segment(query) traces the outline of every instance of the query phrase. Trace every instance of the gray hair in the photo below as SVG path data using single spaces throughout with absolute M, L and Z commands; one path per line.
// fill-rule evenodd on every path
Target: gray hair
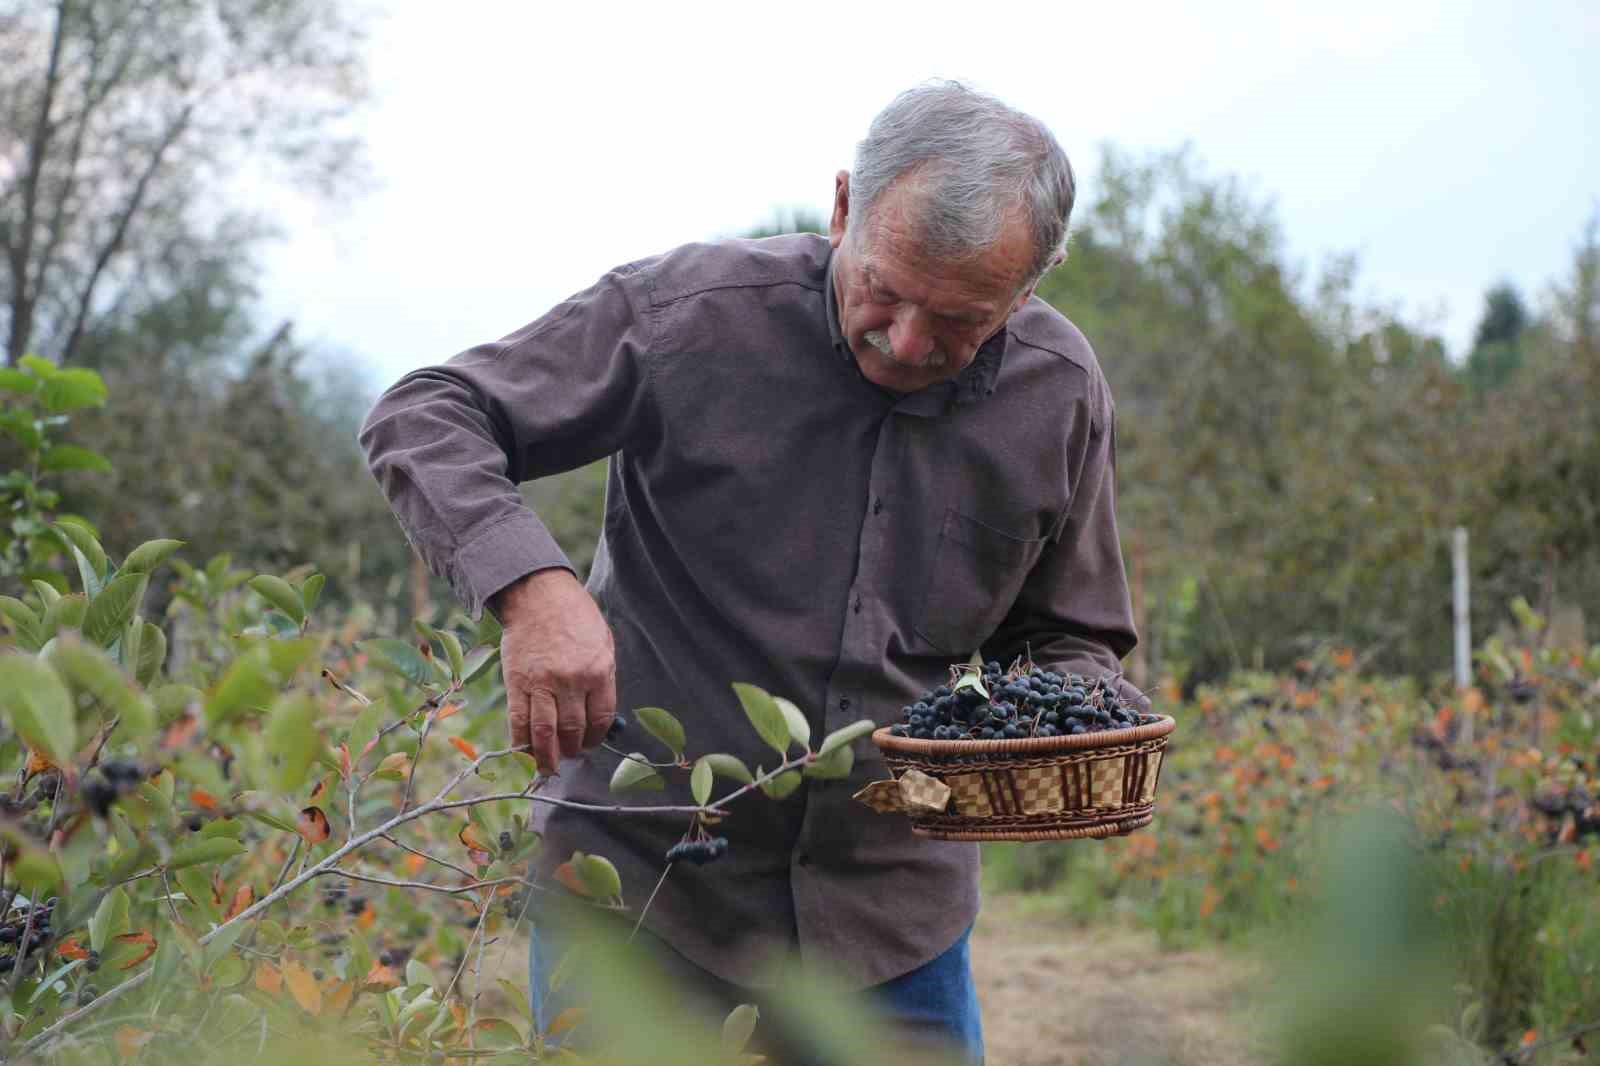
M 1047 128 L 1040 121 L 954 81 L 933 81 L 901 93 L 873 120 L 866 138 L 858 145 L 850 181 L 850 220 L 865 220 L 882 192 L 902 176 L 913 175 L 924 192 L 915 205 L 922 236 L 932 253 L 965 257 L 981 253 L 998 239 L 1006 220 L 1022 209 L 1034 236 L 1034 257 L 1028 279 L 1035 282 L 1065 250 L 1068 222 L 1075 197 L 1075 180 L 1068 158 Z M 860 233 L 852 223 L 846 229 Z

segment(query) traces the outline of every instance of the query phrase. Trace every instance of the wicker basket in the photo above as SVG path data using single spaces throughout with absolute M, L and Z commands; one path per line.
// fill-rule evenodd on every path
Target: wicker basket
M 1152 823 L 1154 799 L 1165 747 L 1176 723 L 1170 716 L 1144 715 L 1139 726 L 1069 736 L 1027 739 L 934 741 L 892 736 L 886 726 L 871 734 L 897 779 L 913 769 L 949 787 L 950 795 L 944 810 L 906 807 L 916 834 L 937 839 L 969 841 L 1098 838 L 1125 834 Z

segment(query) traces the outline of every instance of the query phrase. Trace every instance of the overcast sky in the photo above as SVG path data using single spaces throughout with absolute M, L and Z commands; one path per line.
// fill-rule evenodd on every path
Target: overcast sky
M 1079 168 L 1080 203 L 1093 196 L 1102 143 L 1141 153 L 1189 144 L 1211 174 L 1235 174 L 1276 207 L 1293 260 L 1312 271 L 1333 252 L 1359 254 L 1359 295 L 1392 304 L 1443 333 L 1456 354 L 1469 343 L 1487 285 L 1509 278 L 1534 299 L 1570 262 L 1571 249 L 1600 200 L 1599 3 L 1583 2 L 1240 4 L 983 3 L 849 4 L 574 3 L 394 0 L 374 26 L 370 66 L 376 98 L 361 122 L 375 187 L 351 204 L 330 208 L 275 194 L 269 203 L 288 233 L 266 256 L 265 311 L 296 320 L 301 337 L 331 354 L 366 364 L 374 387 L 523 325 L 612 266 L 688 241 L 736 233 L 789 206 L 826 213 L 834 179 L 874 114 L 897 92 L 929 76 L 961 78 L 1046 121 Z

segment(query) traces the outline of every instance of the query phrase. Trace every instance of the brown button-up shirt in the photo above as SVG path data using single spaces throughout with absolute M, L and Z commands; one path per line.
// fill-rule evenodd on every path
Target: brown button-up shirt
M 691 245 L 617 269 L 515 334 L 405 376 L 379 399 L 360 437 L 409 541 L 476 616 L 490 596 L 529 571 L 570 564 L 539 518 L 522 503 L 516 484 L 610 456 L 603 534 L 587 585 L 615 634 L 619 707 L 664 706 L 685 721 L 692 756 L 720 750 L 771 768 L 775 757 L 750 727 L 729 683 L 750 682 L 795 702 L 810 720 L 813 739 L 864 716 L 885 724 L 975 651 L 1004 663 L 1029 650 L 1040 666 L 1111 673 L 1136 641 L 1115 520 L 1113 402 L 1090 345 L 1067 318 L 1033 298 L 954 380 L 903 396 L 883 390 L 862 376 L 840 332 L 828 241 L 815 235 Z M 676 864 L 645 923 L 692 961 L 733 983 L 760 984 L 762 963 L 793 952 L 863 986 L 894 978 L 937 956 L 975 919 L 979 901 L 977 845 L 917 839 L 902 816 L 877 813 L 850 798 L 865 783 L 888 776 L 879 751 L 863 738 L 849 779 L 807 782 L 782 802 L 749 795 L 717 829 L 732 846 L 714 865 Z M 685 825 L 659 816 L 591 817 L 537 803 L 543 873 L 578 849 L 606 854 L 620 870 L 628 903 L 642 906 Z M 618 756 L 600 749 L 564 763 L 547 794 L 591 802 L 692 803 L 685 774 L 672 775 L 666 793 L 608 793 Z M 662 759 L 657 744 L 639 731 L 627 744 Z

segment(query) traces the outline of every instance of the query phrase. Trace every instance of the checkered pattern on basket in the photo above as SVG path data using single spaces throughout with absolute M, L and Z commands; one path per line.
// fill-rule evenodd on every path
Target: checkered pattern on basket
M 948 806 L 953 791 L 947 784 L 916 769 L 909 769 L 899 779 L 899 790 L 906 809 L 936 812 L 943 812 Z
M 945 780 L 952 793 L 952 806 L 955 813 L 966 816 L 987 817 L 994 814 L 984 781 L 982 772 L 949 776 Z
M 1011 771 L 1015 787 L 1014 796 L 1020 800 L 1022 812 L 1026 814 L 1042 814 L 1059 812 L 1063 806 L 1062 789 L 1059 771 L 1053 764 Z
M 1089 762 L 1089 777 L 1090 804 L 1095 807 L 1114 807 L 1121 806 L 1123 802 L 1123 781 L 1125 770 L 1126 756 L 1118 756 Z
M 1139 798 L 1139 802 L 1149 802 L 1153 801 L 1159 769 L 1163 755 L 1162 751 L 1158 750 L 1147 754 L 1147 768 Z

